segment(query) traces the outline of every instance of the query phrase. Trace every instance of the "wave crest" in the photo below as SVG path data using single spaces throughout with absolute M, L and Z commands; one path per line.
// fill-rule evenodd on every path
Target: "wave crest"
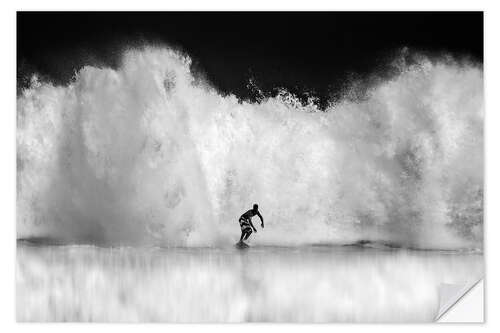
M 190 69 L 190 58 L 171 49 L 153 47 L 126 51 L 119 69 L 88 67 L 79 70 L 73 81 L 63 87 L 34 79 L 30 88 L 24 90 L 17 100 L 18 116 L 17 142 L 18 152 L 18 237 L 52 237 L 67 241 L 112 244 L 153 244 L 184 246 L 216 246 L 239 237 L 238 216 L 255 202 L 259 202 L 267 227 L 255 236 L 254 242 L 262 244 L 348 243 L 362 239 L 389 241 L 413 247 L 438 248 L 482 246 L 483 185 L 483 70 L 473 65 L 421 58 L 414 64 L 401 66 L 397 75 L 371 85 L 361 98 L 345 97 L 321 112 L 313 101 L 305 105 L 286 92 L 254 102 L 240 101 L 233 95 L 223 96 L 207 84 L 196 79 Z

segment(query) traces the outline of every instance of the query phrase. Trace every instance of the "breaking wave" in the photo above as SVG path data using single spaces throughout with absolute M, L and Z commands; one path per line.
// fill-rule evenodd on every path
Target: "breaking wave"
M 17 98 L 17 227 L 18 237 L 48 237 L 69 242 L 104 244 L 151 244 L 167 246 L 217 246 L 234 242 L 239 236 L 238 216 L 257 202 L 265 219 L 266 228 L 251 237 L 256 244 L 293 245 L 317 243 L 345 243 L 368 240 L 421 248 L 482 247 L 483 199 L 483 76 L 481 66 L 449 60 L 431 60 L 422 56 L 412 64 L 396 64 L 397 74 L 370 84 L 363 94 L 356 94 L 356 85 L 341 98 L 322 111 L 312 102 L 303 104 L 291 94 L 283 92 L 256 102 L 240 101 L 233 95 L 224 96 L 190 71 L 191 58 L 169 48 L 147 47 L 125 51 L 120 68 L 115 69 L 87 66 L 78 71 L 70 84 L 59 86 L 33 78 L 31 86 L 23 91 Z

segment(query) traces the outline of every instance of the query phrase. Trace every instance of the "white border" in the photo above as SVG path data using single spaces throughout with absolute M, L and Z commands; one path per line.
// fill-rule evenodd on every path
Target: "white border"
M 478 0 L 474 1 L 458 0 L 427 0 L 411 1 L 379 0 L 375 1 L 365 0 L 339 0 L 335 1 L 315 0 L 301 1 L 287 0 L 258 0 L 248 1 L 212 0 L 208 1 L 198 0 L 172 0 L 168 1 L 156 0 L 147 0 L 135 1 L 131 0 L 113 1 L 94 0 L 80 1 L 48 0 L 43 1 L 29 0 L 22 0 L 18 1 L 7 1 L 14 9 L 21 10 L 127 10 L 155 10 L 159 11 L 164 10 L 277 10 L 363 10 L 368 11 L 373 10 L 378 11 L 387 10 L 391 11 L 398 10 L 472 10 L 482 10 L 489 6 L 489 1 Z
M 500 317 L 495 315 L 500 307 L 498 300 L 500 275 L 498 255 L 500 251 L 498 238 L 500 234 L 500 222 L 499 205 L 496 201 L 500 198 L 499 188 L 500 160 L 498 156 L 498 147 L 500 140 L 499 118 L 500 104 L 497 97 L 500 86 L 500 50 L 498 40 L 500 29 L 499 1 L 422 0 L 418 1 L 370 0 L 322 1 L 317 0 L 293 1 L 257 0 L 240 2 L 225 0 L 192 1 L 130 0 L 114 1 L 93 0 L 79 1 L 47 0 L 42 1 L 28 0 L 15 1 L 3 0 L 0 5 L 0 39 L 2 46 L 0 54 L 0 80 L 1 88 L 0 131 L 1 181 L 0 200 L 2 209 L 0 253 L 3 270 L 0 276 L 0 317 L 3 331 L 68 332 L 86 332 L 90 329 L 105 332 L 129 332 L 137 330 L 159 331 L 172 330 L 187 332 L 202 330 L 206 332 L 245 332 L 281 330 L 291 333 L 300 332 L 305 329 L 325 332 L 338 328 L 349 331 L 355 331 L 367 329 L 373 332 L 417 332 L 421 329 L 460 332 L 464 330 L 486 328 L 498 331 L 500 326 Z M 14 280 L 15 256 L 15 132 L 16 85 L 15 80 L 16 63 L 15 58 L 16 28 L 15 24 L 16 10 L 378 10 L 485 10 L 485 49 L 486 127 L 486 215 L 485 233 L 486 255 L 486 318 L 487 324 L 483 325 L 446 324 L 417 325 L 371 325 L 349 324 L 315 325 L 264 324 L 224 325 L 143 325 L 85 324 L 15 324 L 15 284 Z

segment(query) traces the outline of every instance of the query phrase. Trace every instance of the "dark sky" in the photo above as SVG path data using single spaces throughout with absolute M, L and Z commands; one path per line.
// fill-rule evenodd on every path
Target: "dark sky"
M 242 98 L 252 97 L 246 85 L 251 76 L 266 93 L 271 93 L 275 87 L 284 87 L 293 92 L 309 91 L 325 100 L 340 89 L 349 78 L 380 72 L 402 47 L 433 55 L 445 53 L 461 58 L 467 57 L 482 64 L 483 58 L 483 14 L 479 12 L 388 12 L 273 12 L 269 13 L 255 12 L 210 12 L 206 13 L 166 12 L 141 13 L 127 12 L 64 12 L 48 13 L 17 12 L 17 39 L 18 87 L 29 74 L 35 72 L 57 83 L 68 82 L 78 68 L 86 64 L 117 66 L 122 47 L 153 42 L 164 42 L 183 50 L 193 58 L 195 69 L 203 72 L 210 82 L 222 92 L 235 94 Z

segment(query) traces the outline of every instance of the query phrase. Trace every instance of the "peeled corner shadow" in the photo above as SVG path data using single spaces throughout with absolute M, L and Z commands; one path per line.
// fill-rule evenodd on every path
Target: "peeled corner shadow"
M 484 323 L 484 278 L 462 284 L 441 284 L 439 288 L 439 307 L 435 322 L 448 323 L 466 322 L 475 323 Z M 464 318 L 462 311 L 466 311 L 469 315 L 469 318 Z M 476 290 L 479 292 L 472 300 L 470 297 Z M 481 305 L 480 309 L 477 305 L 478 300 Z M 459 318 L 455 319 L 455 312 L 458 317 Z

